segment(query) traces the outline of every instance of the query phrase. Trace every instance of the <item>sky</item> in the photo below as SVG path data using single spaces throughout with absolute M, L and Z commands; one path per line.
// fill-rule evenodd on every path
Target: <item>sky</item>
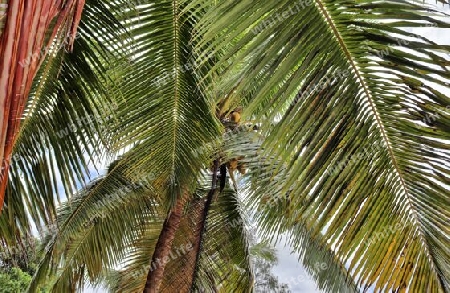
M 279 277 L 279 282 L 289 285 L 289 289 L 293 292 L 303 292 L 307 293 L 322 292 L 324 291 L 319 290 L 314 282 L 304 268 L 299 262 L 298 259 L 299 255 L 296 253 L 291 253 L 292 249 L 286 245 L 285 237 L 274 247 L 277 249 L 278 263 L 272 270 L 275 276 Z
M 276 244 L 278 263 L 273 269 L 273 273 L 279 278 L 280 283 L 288 284 L 290 289 L 294 293 L 300 293 L 304 292 L 306 293 L 323 292 L 318 290 L 314 281 L 309 276 L 303 267 L 298 261 L 298 254 L 290 252 L 293 250 L 285 244 L 287 243 L 283 240 Z M 423 35 L 439 44 L 450 45 L 450 29 L 438 29 L 431 27 L 408 30 L 411 32 Z M 83 292 L 86 293 L 102 293 L 107 291 L 100 289 L 85 288 Z M 442 5 L 438 5 L 438 9 L 450 13 L 450 9 L 448 6 L 444 7 Z

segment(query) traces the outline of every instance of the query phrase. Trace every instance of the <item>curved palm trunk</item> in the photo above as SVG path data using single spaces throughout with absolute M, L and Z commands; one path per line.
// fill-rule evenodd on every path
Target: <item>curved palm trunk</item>
M 165 268 L 167 263 L 164 260 L 169 258 L 170 253 L 175 235 L 179 227 L 182 216 L 183 210 L 186 204 L 186 194 L 179 198 L 178 198 L 168 217 L 165 221 L 157 243 L 155 249 L 150 266 L 149 272 L 147 276 L 147 280 L 143 292 L 146 293 L 157 293 L 162 283 Z
M 64 41 L 71 47 L 77 30 L 84 4 L 84 0 L 9 0 L 8 5 L 5 26 L 0 36 L 0 85 L 0 162 L 1 166 L 0 175 L 0 211 L 2 210 L 8 177 L 8 173 L 12 151 L 20 127 L 20 123 L 31 87 L 33 79 L 51 44 L 56 35 L 65 37 Z M 50 28 L 51 36 L 44 45 L 45 37 Z M 68 28 L 68 32 L 60 31 L 61 27 Z

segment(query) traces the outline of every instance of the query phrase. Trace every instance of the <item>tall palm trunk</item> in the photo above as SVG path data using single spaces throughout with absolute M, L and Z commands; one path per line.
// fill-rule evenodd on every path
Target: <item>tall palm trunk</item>
M 219 161 L 215 159 L 214 163 L 212 181 L 211 188 L 209 192 L 204 206 L 202 211 L 203 215 L 196 228 L 198 230 L 198 234 L 193 251 L 195 255 L 195 261 L 189 269 L 188 267 L 188 284 L 190 284 L 190 291 L 192 291 L 194 282 L 198 271 L 197 269 L 200 257 L 201 250 L 201 246 L 203 241 L 204 234 L 206 230 L 207 219 L 212 202 L 214 195 L 217 190 L 217 172 L 219 168 Z
M 165 221 L 154 251 L 151 263 L 151 267 L 147 276 L 147 280 L 143 292 L 146 293 L 157 293 L 162 283 L 165 268 L 167 263 L 164 259 L 169 259 L 169 256 L 176 233 L 180 225 L 183 211 L 186 204 L 186 195 L 185 195 L 177 199 L 177 200 L 169 215 Z
M 2 210 L 8 177 L 8 173 L 12 151 L 19 129 L 21 120 L 32 84 L 33 79 L 53 40 L 58 33 L 71 48 L 84 5 L 84 0 L 9 0 L 5 25 L 0 36 L 0 84 L 0 163 L 1 167 L 0 174 L 0 211 Z M 50 38 L 46 40 L 46 34 L 50 28 Z M 62 32 L 59 28 L 66 28 Z

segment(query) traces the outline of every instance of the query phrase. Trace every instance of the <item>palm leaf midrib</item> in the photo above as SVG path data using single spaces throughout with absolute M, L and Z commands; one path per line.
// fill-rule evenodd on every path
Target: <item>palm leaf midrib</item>
M 179 52 L 180 47 L 179 40 L 179 7 L 177 0 L 172 0 L 173 12 L 173 35 L 174 40 L 173 45 L 174 63 L 173 67 L 174 77 L 174 108 L 172 117 L 174 122 L 173 132 L 172 155 L 171 170 L 172 176 L 175 176 L 176 161 L 177 143 L 177 137 L 178 129 L 179 125 L 177 117 L 179 110 L 179 101 L 180 97 L 179 92 L 179 84 L 180 80 L 178 67 L 180 69 Z

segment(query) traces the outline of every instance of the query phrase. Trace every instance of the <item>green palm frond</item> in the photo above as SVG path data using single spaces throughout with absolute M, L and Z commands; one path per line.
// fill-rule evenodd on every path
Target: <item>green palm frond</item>
M 77 286 L 73 282 L 74 278 L 79 280 L 79 287 L 87 280 L 95 286 L 105 276 L 109 274 L 109 270 L 120 264 L 122 259 L 131 254 L 130 247 L 139 239 L 144 236 L 150 226 L 159 231 L 163 220 L 160 214 L 160 208 L 156 201 L 148 180 L 133 182 L 122 176 L 115 169 L 103 178 L 99 179 L 73 197 L 59 209 L 57 221 L 49 237 L 44 243 L 46 247 L 45 256 L 28 290 L 33 293 L 45 279 L 47 275 L 55 275 L 55 283 L 52 289 L 56 292 L 62 292 L 71 286 Z
M 35 289 L 46 273 L 53 270 L 59 277 L 54 290 L 66 289 L 86 274 L 91 278 L 100 277 L 100 265 L 111 267 L 108 260 L 111 255 L 93 255 L 93 260 L 85 263 L 78 261 L 82 255 L 71 256 L 72 261 L 63 266 L 61 274 L 55 271 L 61 263 L 58 260 L 61 255 L 59 249 L 71 243 L 74 234 L 79 233 L 82 240 L 96 235 L 83 226 L 90 217 L 96 217 L 99 202 L 103 204 L 102 197 L 120 188 L 124 181 L 139 181 L 140 176 L 151 174 L 152 187 L 162 192 L 154 197 L 166 201 L 165 193 L 175 197 L 178 188 L 195 185 L 197 175 L 206 162 L 207 154 L 202 154 L 194 158 L 191 154 L 219 134 L 219 125 L 204 93 L 198 90 L 195 75 L 192 67 L 186 70 L 180 67 L 189 64 L 190 56 L 184 53 L 189 50 L 190 24 L 188 15 L 182 14 L 182 7 L 172 8 L 172 1 L 165 1 L 137 7 L 128 14 L 118 14 L 117 16 L 127 28 L 134 39 L 129 41 L 129 47 L 125 48 L 131 67 L 118 66 L 122 80 L 117 80 L 120 90 L 117 94 L 118 105 L 112 130 L 113 136 L 110 142 L 113 146 L 113 151 L 126 152 L 123 158 L 112 167 L 106 178 L 97 182 L 82 195 L 69 200 L 70 208 L 62 209 L 58 218 L 59 231 L 50 244 L 44 262 L 31 287 L 31 291 Z M 155 80 L 162 74 L 169 74 L 167 79 L 155 85 Z M 165 29 L 151 31 L 157 21 Z M 142 50 L 147 50 L 145 57 L 134 60 Z M 76 244 L 87 248 L 88 243 L 84 240 Z M 149 74 L 141 74 L 144 67 Z M 120 200 L 115 203 L 125 202 L 125 197 Z M 146 40 L 140 39 L 145 35 Z M 82 233 L 88 233 L 88 237 Z
M 309 273 L 316 279 L 318 285 L 321 289 L 333 292 L 357 292 L 357 285 L 345 267 L 319 235 L 311 233 L 306 227 L 302 226 L 302 222 L 292 221 L 295 217 L 295 210 L 289 206 L 287 196 L 281 197 L 278 189 L 268 189 L 276 187 L 270 181 L 279 182 L 284 178 L 273 174 L 275 168 L 269 159 L 264 156 L 265 152 L 261 145 L 263 137 L 249 125 L 242 125 L 226 135 L 224 139 L 223 150 L 229 158 L 241 157 L 240 163 L 245 164 L 248 173 L 243 177 L 242 191 L 247 195 L 242 199 L 246 205 L 245 210 L 255 211 L 252 216 L 254 220 L 262 230 L 261 236 L 265 241 L 278 239 L 281 233 L 296 235 L 289 237 L 291 246 L 297 252 L 301 254 L 300 259 Z M 251 248 L 250 253 L 255 257 L 266 255 L 269 260 L 275 256 L 273 251 L 267 249 L 267 242 L 262 242 Z
M 152 226 L 148 225 L 139 239 L 133 243 L 132 248 L 122 260 L 122 265 L 119 270 L 112 271 L 106 276 L 105 280 L 110 292 L 141 292 L 145 284 L 147 275 L 150 267 L 151 258 L 161 231 L 162 220 L 157 228 Z
M 122 20 L 132 38 L 127 49 L 130 66 L 122 69 L 123 82 L 119 84 L 120 94 L 127 99 L 120 102 L 117 112 L 118 121 L 113 130 L 114 136 L 112 142 L 114 150 L 130 149 L 128 165 L 133 167 L 129 173 L 152 172 L 161 182 L 161 191 L 170 194 L 171 200 L 175 198 L 180 187 L 193 187 L 200 170 L 208 160 L 207 155 L 194 156 L 194 152 L 220 135 L 220 126 L 207 96 L 197 85 L 197 70 L 201 70 L 193 62 L 191 37 L 193 24 L 198 18 L 183 9 L 188 1 L 151 1 L 143 5 L 136 5 L 134 17 L 128 16 Z
M 262 172 L 255 182 L 259 187 L 254 194 L 254 202 L 265 196 L 285 199 L 292 212 L 290 217 L 272 215 L 262 218 L 274 232 L 280 230 L 279 220 L 292 227 L 300 223 L 313 238 L 321 240 L 348 271 L 360 288 L 371 288 L 377 291 L 427 288 L 431 292 L 450 291 L 448 223 L 450 217 L 448 177 L 450 170 L 448 146 L 449 132 L 448 95 L 450 76 L 449 67 L 449 46 L 441 45 L 402 29 L 432 26 L 438 29 L 450 27 L 445 15 L 426 4 L 406 1 L 341 1 L 319 0 L 294 3 L 290 1 L 236 1 L 220 1 L 196 27 L 198 48 L 202 51 L 214 50 L 225 53 L 205 79 L 220 75 L 219 89 L 228 92 L 229 104 L 244 104 L 244 118 L 262 120 L 264 156 L 271 170 Z M 291 235 L 298 242 L 305 233 Z M 435 113 L 431 122 L 423 119 Z

